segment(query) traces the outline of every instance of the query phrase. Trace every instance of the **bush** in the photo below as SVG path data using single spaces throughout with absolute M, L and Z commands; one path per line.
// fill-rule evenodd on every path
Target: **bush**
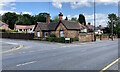
M 54 42 L 58 42 L 63 43 L 65 42 L 65 38 L 63 37 L 59 38 L 53 37 L 46 37 L 46 41 Z
M 65 38 L 63 37 L 59 38 L 57 38 L 57 42 L 64 43 L 65 43 Z
M 10 33 L 15 33 L 19 31 L 16 30 L 9 30 Z
M 6 32 L 6 30 L 4 29 L 0 30 L 3 32 Z
M 53 37 L 46 37 L 46 41 L 54 42 L 55 40 L 55 38 Z
M 54 42 L 65 43 L 65 38 L 63 37 L 58 38 L 53 34 L 49 35 L 47 38 L 46 36 L 46 41 Z M 70 42 L 78 41 L 78 37 L 73 37 L 75 38 L 70 38 Z M 66 42 L 68 42 L 67 40 Z
M 73 40 L 74 41 L 78 41 L 78 37 L 74 37 Z
M 56 35 L 54 34 L 50 34 L 49 37 L 56 37 Z

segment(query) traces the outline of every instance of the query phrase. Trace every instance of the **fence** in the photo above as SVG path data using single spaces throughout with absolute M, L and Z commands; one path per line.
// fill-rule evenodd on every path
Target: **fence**
M 15 39 L 33 39 L 34 37 L 34 33 L 2 33 L 2 38 L 6 38 Z

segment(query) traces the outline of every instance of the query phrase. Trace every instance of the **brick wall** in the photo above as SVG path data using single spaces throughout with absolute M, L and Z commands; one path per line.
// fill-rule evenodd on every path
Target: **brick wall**
M 33 39 L 34 38 L 34 34 L 32 33 L 2 33 L 2 38 L 6 38 L 15 39 Z
M 88 34 L 80 33 L 78 37 L 79 39 L 79 41 L 84 42 L 93 41 L 94 37 L 94 35 L 92 34 Z

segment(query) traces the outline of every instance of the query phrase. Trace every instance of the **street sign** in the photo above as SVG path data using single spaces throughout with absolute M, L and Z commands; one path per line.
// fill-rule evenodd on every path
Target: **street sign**
M 65 38 L 65 40 L 70 40 L 70 38 Z

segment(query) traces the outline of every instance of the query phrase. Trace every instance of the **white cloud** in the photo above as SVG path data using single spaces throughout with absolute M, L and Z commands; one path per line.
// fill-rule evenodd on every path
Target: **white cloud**
M 96 26 L 100 25 L 105 26 L 107 25 L 107 20 L 108 22 L 107 15 L 108 14 L 97 13 L 95 14 L 96 18 L 95 17 L 96 21 Z M 93 25 L 94 21 L 94 14 L 91 15 L 85 14 L 85 17 L 87 22 L 91 22 Z
M 17 5 L 14 3 L 9 4 L 12 6 L 13 6 Z
M 10 2 L 0 2 L 0 10 L 5 10 L 5 8 L 9 8 L 11 10 L 15 10 L 16 9 L 15 5 L 17 4 Z
M 87 2 L 87 0 L 81 0 L 78 2 L 71 2 L 71 8 L 74 9 L 78 8 L 79 7 L 85 6 L 90 7 L 91 6 L 90 2 Z
M 74 9 L 85 6 L 88 7 L 94 6 L 93 5 L 94 0 L 52 0 L 53 4 L 53 6 L 55 6 L 57 8 L 61 8 L 62 7 L 62 3 L 65 2 L 70 2 L 72 10 L 73 9 Z M 106 5 L 113 4 L 117 5 L 117 4 L 119 0 L 95 0 L 96 2 L 96 4 L 102 4 Z
M 15 10 L 16 8 L 15 7 L 11 7 L 11 10 Z
M 5 13 L 10 12 L 14 12 L 12 11 L 4 10 L 0 10 L 0 14 L 3 15 Z
M 16 12 L 9 10 L 0 10 L 0 15 L 4 15 L 2 14 L 9 12 L 13 13 L 20 14 L 20 12 Z M 22 12 L 22 14 L 28 14 L 32 15 L 32 12 Z
M 22 14 L 27 14 L 32 15 L 32 12 L 22 12 Z
M 107 15 L 108 14 L 96 13 L 96 14 L 96 26 L 100 25 L 105 26 L 107 25 L 107 20 L 108 22 Z M 86 23 L 90 22 L 93 26 L 94 22 L 94 14 L 84 14 L 86 21 Z M 70 15 L 67 15 L 62 17 L 64 18 L 63 19 L 67 18 L 65 17 L 67 16 L 69 20 L 71 20 L 72 17 L 73 19 L 73 17 L 78 19 L 79 17 L 79 15 L 72 15 L 74 16 Z
M 62 7 L 62 3 L 60 2 L 53 2 L 52 5 L 57 8 L 61 9 Z

